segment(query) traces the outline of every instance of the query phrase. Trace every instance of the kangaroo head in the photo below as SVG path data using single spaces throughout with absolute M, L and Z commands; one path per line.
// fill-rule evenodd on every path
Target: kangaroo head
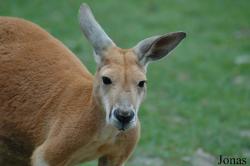
M 120 130 L 124 130 L 135 127 L 137 122 L 137 114 L 141 103 L 146 93 L 146 82 L 147 84 L 146 73 L 147 65 L 151 62 L 162 58 L 168 54 L 171 50 L 175 48 L 186 35 L 184 32 L 177 32 L 151 37 L 141 41 L 134 47 L 130 49 L 122 49 L 116 46 L 115 44 L 108 36 L 94 18 L 90 9 L 86 4 L 82 4 L 79 11 L 79 20 L 81 28 L 83 32 L 93 47 L 94 49 L 94 55 L 97 65 L 97 69 L 94 82 L 94 94 L 101 103 L 106 114 L 106 123 L 114 126 Z

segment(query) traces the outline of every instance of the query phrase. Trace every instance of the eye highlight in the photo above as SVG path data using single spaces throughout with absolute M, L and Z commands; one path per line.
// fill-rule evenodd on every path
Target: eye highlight
M 103 83 L 106 85 L 112 84 L 112 82 L 110 78 L 105 76 L 103 76 L 102 79 Z
M 146 82 L 144 79 L 142 82 L 141 80 L 138 84 L 138 87 L 143 88 L 145 86 Z

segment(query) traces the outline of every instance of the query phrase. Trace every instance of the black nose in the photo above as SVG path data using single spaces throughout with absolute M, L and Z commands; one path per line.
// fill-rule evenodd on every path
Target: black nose
M 114 111 L 114 115 L 120 122 L 124 124 L 130 122 L 134 117 L 134 112 L 131 110 L 128 111 L 117 109 L 115 110 Z

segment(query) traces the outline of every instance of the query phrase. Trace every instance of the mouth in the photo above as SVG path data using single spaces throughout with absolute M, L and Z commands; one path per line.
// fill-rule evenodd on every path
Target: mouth
M 128 123 L 122 123 L 118 121 L 115 121 L 113 124 L 118 130 L 123 132 L 131 128 L 135 127 L 135 121 L 132 121 Z
M 124 131 L 129 128 L 129 125 L 128 124 L 124 124 L 122 123 L 116 128 L 120 131 Z

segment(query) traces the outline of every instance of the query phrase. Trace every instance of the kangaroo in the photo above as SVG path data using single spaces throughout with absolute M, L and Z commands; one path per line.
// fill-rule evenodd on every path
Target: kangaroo
M 187 34 L 183 32 L 176 32 L 150 37 L 138 43 L 135 47 L 128 49 L 119 48 L 104 31 L 95 19 L 87 4 L 82 4 L 79 11 L 79 20 L 81 29 L 86 37 L 93 47 L 97 69 L 95 75 L 92 75 L 73 53 L 60 42 L 43 29 L 33 23 L 22 19 L 9 17 L 0 17 L 0 150 L 0 165 L 5 166 L 15 165 L 29 166 L 72 166 L 92 160 L 98 159 L 98 166 L 123 166 L 132 153 L 140 137 L 140 124 L 138 116 L 139 107 L 145 96 L 147 83 L 146 74 L 148 64 L 164 57 L 180 43 Z

